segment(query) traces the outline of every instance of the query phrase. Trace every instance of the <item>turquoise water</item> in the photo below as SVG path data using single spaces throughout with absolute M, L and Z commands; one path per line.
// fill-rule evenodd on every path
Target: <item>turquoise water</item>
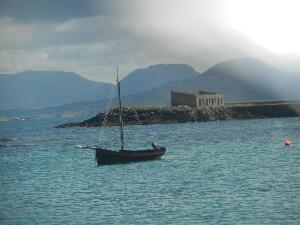
M 0 224 L 153 224 L 300 224 L 300 118 L 233 121 L 141 126 L 126 126 L 125 131 L 127 149 L 148 148 L 153 141 L 167 148 L 167 153 L 161 160 L 108 166 L 97 166 L 94 159 L 94 152 L 90 150 L 75 148 L 75 144 L 94 145 L 99 143 L 100 129 L 90 128 L 54 129 L 53 126 L 66 121 L 61 119 L 0 122 L 0 136 L 15 138 L 11 141 L 1 143 L 12 147 L 0 148 Z M 108 148 L 119 148 L 118 127 L 108 127 L 103 130 L 101 141 L 102 145 Z M 283 147 L 283 140 L 288 137 L 293 141 L 293 147 L 289 148 Z

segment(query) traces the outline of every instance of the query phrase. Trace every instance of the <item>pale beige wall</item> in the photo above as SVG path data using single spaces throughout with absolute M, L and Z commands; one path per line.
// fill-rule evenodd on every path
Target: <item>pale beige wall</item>
M 199 95 L 191 93 L 171 92 L 171 104 L 172 106 L 185 105 L 192 107 L 198 107 L 196 108 L 207 107 L 214 107 L 223 106 L 224 104 L 224 96 L 220 94 L 205 94 Z

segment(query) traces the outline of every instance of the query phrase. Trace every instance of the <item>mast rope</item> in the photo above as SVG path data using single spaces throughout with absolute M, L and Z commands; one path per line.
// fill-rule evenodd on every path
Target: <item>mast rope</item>
M 106 125 L 106 121 L 107 123 L 108 116 L 110 112 L 111 107 L 114 94 L 115 89 L 115 85 L 113 85 L 110 91 L 110 93 L 108 103 L 107 103 L 105 112 L 103 120 L 101 127 L 102 128 L 104 128 Z M 101 141 L 103 134 L 103 129 L 100 130 L 99 141 Z
M 114 94 L 115 86 L 114 84 L 111 90 L 111 93 L 110 94 L 108 103 L 106 107 L 105 114 L 102 124 L 101 128 L 102 127 L 105 127 L 106 125 L 107 119 L 110 112 L 111 107 Z

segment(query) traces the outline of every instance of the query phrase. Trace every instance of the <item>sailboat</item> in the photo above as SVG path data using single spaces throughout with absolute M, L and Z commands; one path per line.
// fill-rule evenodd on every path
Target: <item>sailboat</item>
M 121 93 L 119 75 L 119 71 L 117 68 L 117 76 L 118 98 L 119 117 L 120 137 L 120 149 L 119 151 L 104 149 L 106 148 L 96 147 L 94 148 L 96 153 L 96 160 L 98 164 L 111 164 L 124 163 L 142 161 L 149 160 L 153 160 L 159 158 L 163 155 L 164 155 L 166 151 L 165 147 L 158 146 L 154 143 L 152 143 L 152 149 L 142 150 L 125 150 L 124 147 L 124 132 L 123 115 L 122 110 Z

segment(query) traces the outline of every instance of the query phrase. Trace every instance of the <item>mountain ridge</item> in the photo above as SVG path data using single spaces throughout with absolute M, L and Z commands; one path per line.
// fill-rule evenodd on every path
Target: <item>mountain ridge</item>
M 185 79 L 177 80 L 162 84 L 150 89 L 146 89 L 145 91 L 126 95 L 122 95 L 122 101 L 124 106 L 135 105 L 139 106 L 146 105 L 150 105 L 157 106 L 170 104 L 170 90 L 185 90 L 189 89 L 202 90 L 224 93 L 226 102 L 262 101 L 300 99 L 300 91 L 297 84 L 300 84 L 300 78 L 294 74 L 283 72 L 274 67 L 255 58 L 242 58 L 222 62 L 217 64 L 201 74 L 197 72 Z M 108 100 L 106 99 L 71 103 L 55 107 L 50 107 L 49 111 L 56 115 L 61 115 L 65 112 L 75 112 L 75 114 L 81 114 L 90 115 L 104 111 Z M 116 98 L 114 98 L 112 106 L 116 106 Z M 124 91 L 123 84 L 120 89 Z M 40 110 L 44 113 L 48 110 Z M 274 76 L 277 79 L 274 81 Z
M 77 74 L 72 72 L 50 71 L 35 71 L 29 70 L 11 75 L 0 74 L 0 90 L 1 108 L 39 108 L 64 104 L 70 102 L 74 102 L 74 98 L 80 101 L 90 100 L 92 98 L 96 99 L 107 98 L 109 90 L 111 89 L 112 84 L 100 82 L 95 82 L 82 77 Z
M 149 90 L 153 89 L 155 87 L 174 81 L 178 81 L 197 76 L 200 74 L 190 66 L 185 64 L 156 64 L 150 66 L 146 68 L 141 68 L 133 71 L 126 76 L 121 80 L 122 91 L 122 95 L 125 96 L 136 94 Z
M 38 71 L 29 70 L 8 75 L 6 74 L 0 74 L 0 109 L 8 109 L 21 108 L 25 109 L 36 108 L 42 108 L 67 104 L 74 102 L 90 101 L 108 98 L 111 90 L 114 84 L 92 81 L 72 72 L 52 71 Z M 136 70 L 130 73 L 121 80 L 122 88 L 122 96 L 137 94 L 169 82 L 183 79 L 197 75 L 197 72 L 190 66 L 182 64 L 157 64 L 145 68 Z

